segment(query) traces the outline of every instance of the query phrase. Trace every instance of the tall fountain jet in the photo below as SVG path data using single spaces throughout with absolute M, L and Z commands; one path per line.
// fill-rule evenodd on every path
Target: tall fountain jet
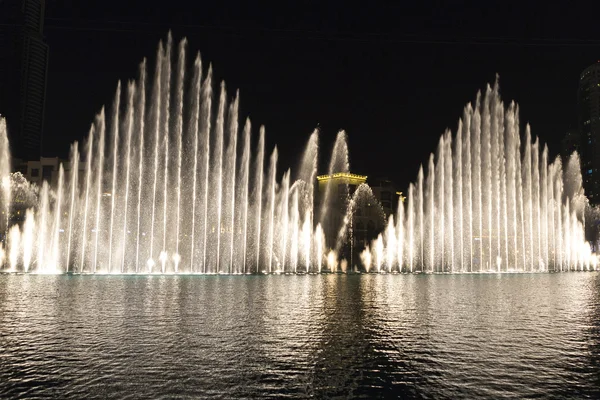
M 586 198 L 583 194 L 579 158 L 574 152 L 564 170 L 560 158 L 548 165 L 548 147 L 542 147 L 538 138 L 532 139 L 529 124 L 525 129 L 522 143 L 517 106 L 513 102 L 507 107 L 502 103 L 497 82 L 493 87 L 488 85 L 484 95 L 478 94 L 474 105 L 468 104 L 453 136 L 449 130 L 442 135 L 436 152 L 431 154 L 426 172 L 420 172 L 416 183 L 410 187 L 407 213 L 401 203 L 395 218 L 396 230 L 389 227 L 384 236 L 380 236 L 370 248 L 387 252 L 381 267 L 388 271 L 448 272 L 500 272 L 519 271 L 526 272 L 580 270 L 596 269 L 597 260 L 584 236 Z M 380 260 L 376 250 L 372 255 L 363 255 L 363 259 Z M 414 187 L 418 188 L 416 207 Z
M 153 74 L 148 72 L 149 64 L 144 60 L 140 65 L 139 79 L 122 85 L 119 81 L 111 109 L 100 111 L 92 124 L 85 145 L 73 144 L 70 158 L 55 187 L 48 181 L 40 188 L 38 205 L 28 212 L 27 224 L 10 227 L 7 218 L 0 222 L 3 231 L 12 231 L 2 250 L 4 268 L 39 273 L 196 273 L 319 272 L 323 256 L 322 229 L 314 224 L 314 189 L 318 152 L 318 132 L 311 134 L 300 170 L 292 182 L 292 171 L 285 172 L 282 181 L 277 181 L 277 149 L 266 149 L 265 129 L 261 126 L 257 144 L 252 144 L 252 125 L 248 119 L 240 130 L 239 95 L 229 98 L 223 81 L 215 99 L 211 66 L 203 71 L 200 53 L 196 57 L 188 74 L 185 38 L 177 46 L 169 33 L 167 40 L 159 44 Z M 0 203 L 5 215 L 9 215 L 11 200 L 8 144 L 4 120 L 0 121 L 0 178 L 3 182 Z
M 0 116 L 0 189 L 1 193 L 0 200 L 0 209 L 2 212 L 4 217 L 0 219 L 0 227 L 5 235 L 9 228 L 9 219 L 11 199 L 10 176 L 10 154 L 8 141 L 6 120 Z
M 559 158 L 548 164 L 548 149 L 527 128 L 521 133 L 517 105 L 503 105 L 497 83 L 465 108 L 456 133 L 445 132 L 427 164 L 419 169 L 416 182 L 409 186 L 407 204 L 400 203 L 396 214 L 386 221 L 381 207 L 377 207 L 384 231 L 365 249 L 353 248 L 353 217 L 362 204 L 378 203 L 365 183 L 346 195 L 346 216 L 333 227 L 329 213 L 335 202 L 330 187 L 326 187 L 317 210 L 314 200 L 319 150 L 319 130 L 311 133 L 296 172 L 280 168 L 277 147 L 268 148 L 263 126 L 255 134 L 249 119 L 240 119 L 240 95 L 229 96 L 224 82 L 214 84 L 211 65 L 204 69 L 200 54 L 188 61 L 186 39 L 174 44 L 171 35 L 159 44 L 154 65 L 143 59 L 137 80 L 118 84 L 112 107 L 99 111 L 84 143 L 72 145 L 70 160 L 61 167 L 54 182 L 44 182 L 35 193 L 36 205 L 25 211 L 25 222 L 13 224 L 9 145 L 4 120 L 0 118 L 0 233 L 4 239 L 0 248 L 1 270 L 40 273 L 193 273 L 218 274 L 273 273 L 318 273 L 322 271 L 363 270 L 378 272 L 479 272 L 587 270 L 596 268 L 596 260 L 584 238 L 586 200 L 583 194 L 577 153 L 563 166 Z M 328 174 L 350 172 L 346 132 L 340 131 L 333 146 Z M 351 249 L 350 260 L 338 259 L 348 241 Z

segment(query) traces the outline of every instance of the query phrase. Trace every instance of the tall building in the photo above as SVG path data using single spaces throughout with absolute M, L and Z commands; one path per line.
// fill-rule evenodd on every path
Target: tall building
M 579 85 L 578 98 L 580 143 L 582 169 L 585 193 L 592 204 L 600 204 L 600 60 L 597 63 L 590 66 L 581 73 Z
M 569 129 L 566 133 L 562 140 L 561 147 L 561 157 L 564 165 L 568 160 L 572 153 L 576 151 L 579 153 L 581 152 L 580 139 L 579 131 L 576 129 Z
M 39 160 L 41 155 L 41 144 L 44 122 L 47 71 L 49 52 L 43 36 L 45 0 L 0 0 L 0 112 L 7 120 L 9 138 L 13 156 L 26 160 Z

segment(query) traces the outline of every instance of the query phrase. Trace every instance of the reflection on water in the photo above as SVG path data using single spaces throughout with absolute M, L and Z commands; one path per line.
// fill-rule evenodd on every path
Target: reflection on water
M 171 397 L 277 398 L 330 397 L 378 398 L 387 397 L 448 398 L 465 397 L 537 397 L 552 398 L 600 396 L 600 273 L 566 274 L 462 275 L 178 276 L 0 276 L 0 398 L 28 397 L 93 398 L 120 397 L 142 398 Z

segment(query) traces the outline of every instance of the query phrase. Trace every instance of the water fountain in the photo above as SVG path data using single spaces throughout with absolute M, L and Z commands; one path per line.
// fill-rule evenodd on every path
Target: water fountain
M 392 219 L 387 230 L 366 251 L 362 259 L 379 262 L 388 270 L 393 269 L 424 272 L 460 272 L 555 271 L 596 269 L 597 261 L 584 237 L 585 211 L 587 201 L 583 193 L 579 157 L 574 152 L 564 170 L 560 157 L 548 165 L 548 146 L 541 148 L 538 137 L 532 142 L 530 127 L 526 126 L 523 144 L 519 127 L 518 108 L 513 102 L 506 108 L 500 98 L 498 83 L 493 88 L 488 85 L 484 95 L 478 94 L 474 108 L 470 103 L 465 109 L 455 134 L 448 131 L 441 136 L 436 153 L 430 156 L 426 174 L 421 166 L 416 182 L 409 187 L 408 212 L 404 216 L 404 205 L 400 204 L 394 227 Z
M 12 194 L 6 126 L 0 119 L 0 161 L 2 226 L 6 239 L 0 253 L 3 270 L 40 273 L 201 273 L 205 274 L 302 273 L 352 269 L 359 260 L 340 260 L 340 243 L 352 233 L 353 206 L 370 191 L 366 185 L 347 199 L 348 211 L 334 243 L 327 243 L 323 228 L 328 210 L 329 187 L 324 194 L 324 206 L 316 210 L 314 200 L 319 143 L 317 130 L 310 135 L 298 172 L 285 171 L 278 182 L 278 148 L 267 153 L 264 127 L 260 127 L 257 144 L 252 145 L 252 123 L 246 119 L 240 136 L 239 93 L 229 99 L 224 82 L 214 100 L 211 65 L 205 70 L 198 53 L 191 69 L 187 68 L 186 39 L 174 46 L 171 36 L 159 44 L 152 79 L 145 59 L 140 65 L 139 79 L 118 86 L 111 109 L 99 111 L 82 146 L 73 144 L 67 169 L 61 166 L 56 187 L 44 182 L 36 192 L 36 200 L 22 222 L 9 226 Z M 522 145 L 517 105 L 503 105 L 497 85 L 478 96 L 474 107 L 467 105 L 456 133 L 446 132 L 440 139 L 436 153 L 431 155 L 426 171 L 421 166 L 416 182 L 410 185 L 407 204 L 400 203 L 396 215 L 390 217 L 382 234 L 361 252 L 360 259 L 368 272 L 405 272 L 564 271 L 596 268 L 596 260 L 584 238 L 584 203 L 578 157 L 575 153 L 564 169 L 559 158 L 548 165 L 548 149 L 532 138 L 527 126 Z M 332 153 L 329 173 L 349 171 L 346 134 L 340 131 Z M 79 177 L 79 162 L 85 166 Z

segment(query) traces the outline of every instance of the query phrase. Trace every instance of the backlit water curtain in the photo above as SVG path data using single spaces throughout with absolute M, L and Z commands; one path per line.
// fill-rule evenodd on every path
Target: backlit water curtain
M 371 272 L 404 272 L 555 271 L 596 269 L 597 259 L 584 239 L 584 210 L 586 205 L 576 153 L 564 168 L 559 158 L 549 165 L 547 148 L 532 140 L 528 126 L 522 141 L 516 105 L 503 106 L 497 85 L 466 107 L 456 133 L 445 132 L 427 166 L 419 170 L 417 181 L 409 186 L 407 203 L 400 203 L 396 214 L 388 218 L 387 229 L 353 261 L 341 259 L 341 246 L 352 237 L 352 215 L 361 196 L 373 196 L 367 185 L 361 185 L 347 201 L 346 216 L 335 243 L 326 243 L 322 223 L 332 203 L 327 187 L 322 207 L 316 211 L 314 200 L 318 153 L 318 131 L 309 137 L 298 171 L 278 173 L 278 148 L 267 153 L 263 126 L 253 142 L 250 120 L 239 121 L 239 96 L 228 97 L 224 82 L 214 94 L 211 67 L 203 68 L 199 54 L 188 66 L 185 39 L 174 47 L 170 34 L 165 44 L 160 43 L 152 72 L 143 60 L 138 79 L 118 86 L 112 107 L 98 112 L 84 145 L 73 144 L 69 163 L 60 166 L 56 182 L 35 187 L 16 174 L 11 174 L 5 121 L 0 120 L 1 226 L 7 237 L 0 251 L 3 271 L 39 273 L 303 273 L 355 269 L 354 263 Z M 329 174 L 349 172 L 346 135 L 339 132 L 331 157 Z M 32 203 L 18 223 L 7 217 L 15 212 L 15 200 Z

